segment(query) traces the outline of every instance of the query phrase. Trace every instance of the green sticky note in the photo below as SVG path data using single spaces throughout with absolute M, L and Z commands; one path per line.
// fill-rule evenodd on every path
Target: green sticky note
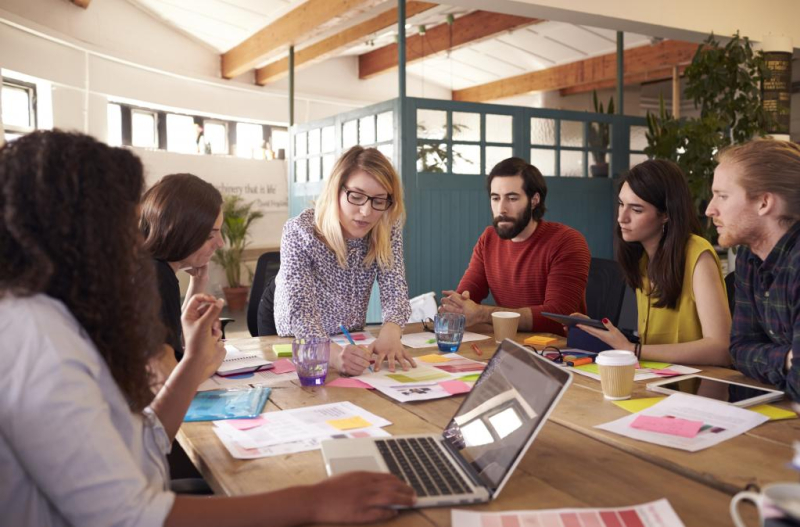
M 459 378 L 461 379 L 459 380 L 466 382 L 470 382 L 477 381 L 480 376 L 480 373 L 476 373 L 474 374 L 467 375 Z
M 287 343 L 285 344 L 275 344 L 271 347 L 278 357 L 292 357 L 292 343 Z
M 669 363 L 650 361 L 639 361 L 640 368 L 645 369 L 666 369 L 673 365 Z
M 794 419 L 799 416 L 794 412 L 766 404 L 751 407 L 746 409 L 768 416 L 772 420 Z
M 599 369 L 597 364 L 593 363 L 592 364 L 588 364 L 577 366 L 575 368 L 583 371 L 599 375 Z
M 641 398 L 618 401 L 613 401 L 614 404 L 627 411 L 633 413 L 639 412 L 652 406 L 665 398 L 666 397 L 652 397 L 650 398 Z

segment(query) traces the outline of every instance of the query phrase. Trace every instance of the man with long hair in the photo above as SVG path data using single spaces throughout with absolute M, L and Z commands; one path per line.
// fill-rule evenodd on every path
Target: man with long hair
M 444 291 L 441 311 L 465 314 L 467 325 L 491 322 L 493 311 L 512 311 L 520 314 L 519 329 L 523 331 L 538 331 L 564 334 L 561 324 L 541 316 L 542 311 L 567 314 L 586 311 L 585 294 L 591 256 L 585 238 L 577 231 L 565 225 L 543 220 L 547 190 L 544 178 L 537 168 L 518 158 L 509 158 L 497 164 L 486 178 L 493 216 L 493 227 L 487 227 L 475 246 L 469 266 L 455 291 Z M 498 306 L 480 305 L 490 292 Z
M 734 366 L 746 375 L 784 390 L 794 401 L 800 401 L 800 356 L 794 353 L 800 351 L 800 146 L 793 143 L 768 139 L 759 139 L 721 151 L 712 187 L 713 197 L 705 213 L 713 219 L 719 233 L 719 244 L 725 247 L 741 245 L 736 257 L 735 302 L 730 350 Z

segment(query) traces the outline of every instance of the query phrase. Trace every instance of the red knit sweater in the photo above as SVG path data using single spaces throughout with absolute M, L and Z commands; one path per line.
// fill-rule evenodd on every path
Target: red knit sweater
M 541 316 L 541 311 L 568 314 L 575 312 L 586 313 L 585 294 L 591 256 L 585 238 L 577 231 L 565 225 L 542 220 L 529 238 L 521 243 L 500 239 L 493 227 L 487 227 L 475 246 L 469 266 L 457 289 L 459 293 L 468 290 L 473 301 L 480 303 L 491 291 L 497 306 L 516 309 L 530 307 L 533 317 L 533 331 L 564 334 L 561 324 Z

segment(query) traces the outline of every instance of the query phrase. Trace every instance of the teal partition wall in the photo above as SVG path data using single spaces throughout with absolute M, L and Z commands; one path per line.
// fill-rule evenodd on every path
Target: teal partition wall
M 403 178 L 408 216 L 405 231 L 405 255 L 407 275 L 411 295 L 454 288 L 465 270 L 478 237 L 491 222 L 491 212 L 484 177 L 497 162 L 512 156 L 521 157 L 538 167 L 546 177 L 548 187 L 546 219 L 567 224 L 583 233 L 594 256 L 612 258 L 612 231 L 616 206 L 616 185 L 613 177 L 589 177 L 594 153 L 605 156 L 610 163 L 610 175 L 617 175 L 643 158 L 645 122 L 643 118 L 569 111 L 412 98 L 406 98 L 403 118 L 398 120 L 399 100 L 388 101 L 320 121 L 294 126 L 290 162 L 290 215 L 296 215 L 314 200 L 338 155 L 353 145 L 376 146 L 397 164 L 398 156 L 403 155 Z M 609 126 L 611 141 L 604 149 L 593 140 L 592 127 Z M 373 294 L 368 321 L 380 322 L 378 295 Z

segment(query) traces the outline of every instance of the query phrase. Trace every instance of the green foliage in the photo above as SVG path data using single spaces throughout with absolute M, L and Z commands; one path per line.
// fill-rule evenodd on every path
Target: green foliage
M 606 162 L 606 152 L 610 143 L 610 123 L 590 123 L 589 128 L 588 144 L 590 148 L 594 160 L 596 164 L 602 164 Z M 612 116 L 615 112 L 613 95 L 609 100 L 607 107 L 607 111 L 604 111 L 603 103 L 599 102 L 596 90 L 593 90 L 593 103 L 595 113 L 607 113 Z
M 252 209 L 254 203 L 244 203 L 240 196 L 226 195 L 223 202 L 223 222 L 221 230 L 222 237 L 226 243 L 226 247 L 217 250 L 212 260 L 223 267 L 229 287 L 242 287 L 241 279 L 242 255 L 248 243 L 249 229 L 252 222 L 263 217 L 263 213 Z
M 418 146 L 417 157 L 421 164 L 421 168 L 417 172 L 426 173 L 444 173 L 447 168 L 447 144 L 443 138 L 442 142 L 431 143 L 425 142 L 418 142 Z M 460 124 L 452 124 L 452 130 L 457 133 L 469 129 L 466 125 Z M 427 127 L 421 123 L 416 126 L 418 131 L 417 136 L 424 136 L 427 131 Z M 453 153 L 454 157 L 465 161 L 473 165 L 475 163 L 459 153 L 454 151 Z
M 767 72 L 762 52 L 753 50 L 748 37 L 741 38 L 738 33 L 723 47 L 716 41 L 713 34 L 699 47 L 690 66 L 685 69 L 686 85 L 685 94 L 700 111 L 700 118 L 677 119 L 666 111 L 662 96 L 658 115 L 647 114 L 648 131 L 646 135 L 648 143 L 645 153 L 651 158 L 670 159 L 679 164 L 687 176 L 687 181 L 699 214 L 703 215 L 705 207 L 710 197 L 714 170 L 717 164 L 715 156 L 720 149 L 731 144 L 739 144 L 766 133 L 769 117 L 761 105 L 761 84 Z M 705 236 L 712 241 L 716 241 L 716 231 L 709 219 L 704 218 Z

